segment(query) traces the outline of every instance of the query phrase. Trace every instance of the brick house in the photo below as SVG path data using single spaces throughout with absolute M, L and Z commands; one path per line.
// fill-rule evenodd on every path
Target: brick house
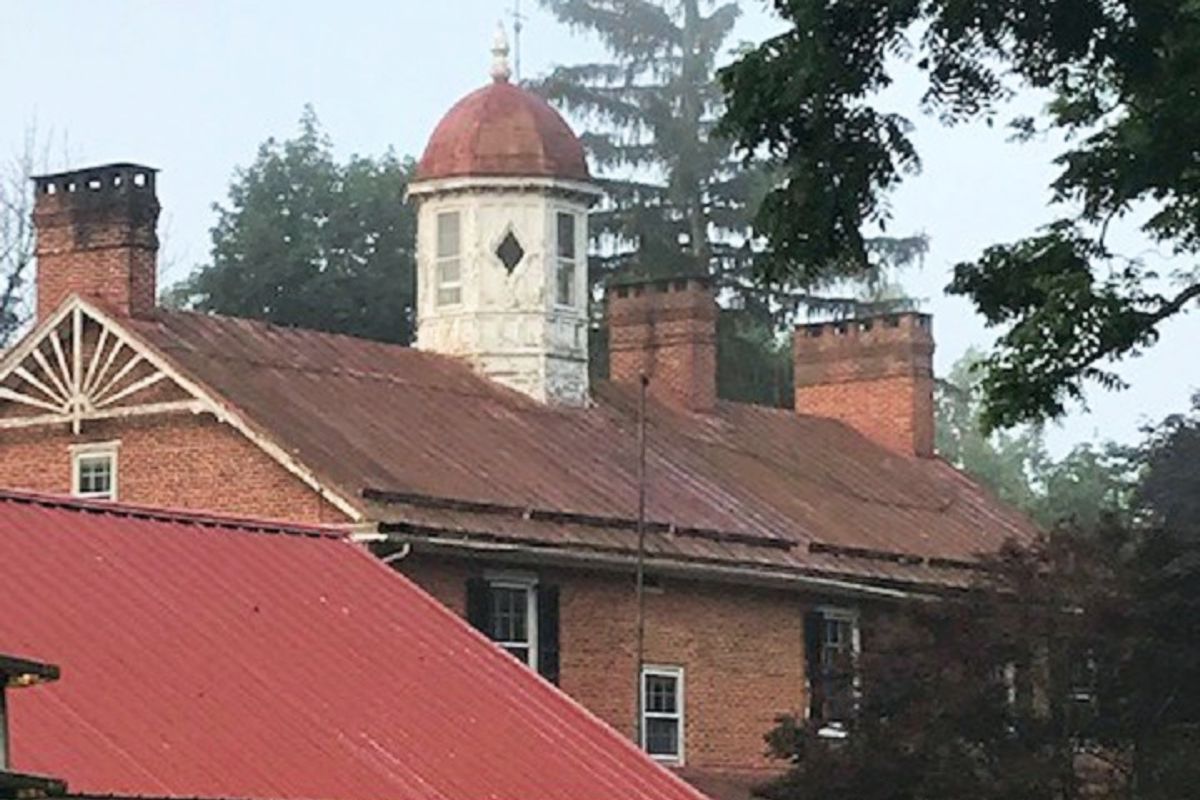
M 139 165 L 117 164 L 37 178 L 38 314 L 37 327 L 0 361 L 0 486 L 345 527 L 372 543 L 378 554 L 622 732 L 641 732 L 644 747 L 713 795 L 734 797 L 779 766 L 766 757 L 763 736 L 781 713 L 820 715 L 835 729 L 853 687 L 840 667 L 862 646 L 861 623 L 882 605 L 965 585 L 977 555 L 1033 533 L 1027 520 L 933 454 L 932 337 L 929 317 L 913 313 L 796 329 L 796 409 L 780 410 L 727 402 L 715 396 L 715 298 L 702 278 L 613 285 L 607 293 L 612 379 L 587 384 L 586 215 L 598 196 L 577 137 L 547 104 L 509 82 L 500 46 L 492 82 L 454 106 L 434 131 L 410 193 L 418 206 L 419 347 L 412 348 L 155 306 L 155 172 Z M 644 660 L 639 671 L 634 576 L 638 537 L 640 390 L 646 377 Z

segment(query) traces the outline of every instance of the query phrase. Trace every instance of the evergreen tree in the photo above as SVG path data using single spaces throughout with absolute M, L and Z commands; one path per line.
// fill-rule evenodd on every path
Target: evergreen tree
M 404 199 L 413 164 L 389 153 L 378 159 L 353 156 L 345 163 L 338 163 L 311 107 L 304 109 L 297 137 L 282 142 L 271 138 L 260 147 L 253 165 L 236 173 L 226 205 L 217 204 L 218 221 L 212 230 L 212 258 L 169 294 L 167 302 L 203 310 L 405 344 L 413 337 L 415 321 L 415 215 Z
M 619 270 L 652 277 L 701 271 L 713 276 L 726 306 L 719 327 L 718 387 L 722 397 L 780 405 L 792 404 L 790 350 L 785 328 L 799 310 L 817 307 L 847 312 L 873 305 L 856 299 L 821 296 L 828 284 L 766 283 L 754 279 L 754 262 L 768 255 L 751 234 L 753 214 L 776 178 L 770 164 L 735 159 L 729 141 L 713 133 L 724 103 L 715 73 L 740 13 L 739 3 L 702 0 L 542 0 L 542 4 L 572 29 L 597 35 L 611 57 L 611 61 L 560 66 L 534 85 L 544 95 L 583 121 L 583 141 L 600 173 L 608 202 L 591 216 L 591 233 L 596 253 L 590 261 L 592 282 L 597 285 Z M 875 243 L 900 261 L 920 253 L 922 240 L 890 240 Z M 878 279 L 879 271 L 857 277 Z M 603 352 L 593 360 L 603 368 Z

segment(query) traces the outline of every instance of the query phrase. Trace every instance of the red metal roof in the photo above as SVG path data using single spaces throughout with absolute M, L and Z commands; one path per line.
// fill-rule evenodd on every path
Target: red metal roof
M 590 177 L 582 144 L 559 114 L 543 99 L 526 90 L 503 81 L 497 81 L 470 94 L 453 106 L 435 128 L 418 166 L 417 180 L 470 176 L 546 177 L 588 181 Z
M 257 427 L 374 519 L 411 525 L 418 532 L 490 537 L 590 550 L 631 550 L 636 540 L 630 524 L 636 508 L 636 404 L 632 388 L 606 382 L 594 388 L 595 406 L 585 409 L 548 407 L 486 380 L 455 359 L 393 345 L 218 316 L 162 310 L 157 318 L 124 321 L 131 331 L 192 378 L 237 408 Z M 650 410 L 648 514 L 660 531 L 650 542 L 667 558 L 830 573 L 912 583 L 963 583 L 968 574 L 942 568 L 998 549 L 1007 539 L 1031 536 L 1029 521 L 942 460 L 902 456 L 877 445 L 840 422 L 776 409 L 720 401 L 713 413 L 698 414 L 653 404 Z
M 329 531 L 80 502 L 0 491 L 0 650 L 60 665 L 61 681 L 11 694 L 13 768 L 64 777 L 73 793 L 319 800 L 518 799 L 659 798 L 663 800 L 700 800 L 702 796 L 542 679 L 497 648 L 427 595 L 351 542 Z

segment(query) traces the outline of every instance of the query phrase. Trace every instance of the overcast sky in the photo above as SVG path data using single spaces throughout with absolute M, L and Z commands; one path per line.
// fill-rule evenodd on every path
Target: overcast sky
M 171 282 L 207 257 L 213 201 L 223 200 L 234 167 L 248 164 L 265 137 L 292 135 L 304 103 L 312 103 L 340 155 L 381 153 L 391 146 L 400 154 L 418 155 L 437 120 L 453 102 L 485 81 L 495 23 L 514 0 L 343 0 L 337 3 L 266 0 L 213 2 L 92 2 L 88 0 L 0 0 L 0 154 L 14 152 L 30 122 L 67 140 L 74 167 L 123 159 L 161 168 L 159 188 Z M 1021 237 L 1052 217 L 1046 206 L 1054 144 L 1009 144 L 1004 131 L 977 125 L 946 130 L 914 109 L 921 86 L 905 78 L 890 96 L 894 105 L 914 117 L 925 170 L 894 197 L 893 233 L 926 232 L 932 247 L 923 269 L 904 275 L 904 284 L 934 316 L 939 374 L 972 345 L 986 347 L 993 338 L 964 301 L 943 296 L 952 264 L 975 256 L 986 244 Z M 1089 395 L 1090 413 L 1078 409 L 1050 437 L 1055 450 L 1098 437 L 1133 440 L 1140 424 L 1186 408 L 1191 393 L 1199 389 L 1200 320 L 1194 315 L 1165 325 L 1163 342 L 1119 371 L 1134 388 L 1114 395 L 1095 388 Z M 596 43 L 559 26 L 531 0 L 523 0 L 529 18 L 523 38 L 523 72 L 527 76 L 600 54 Z M 779 27 L 759 0 L 748 0 L 735 39 L 757 41 Z M 1126 233 L 1123 245 L 1154 260 L 1135 236 Z M 1036 109 L 1037 98 L 1024 97 L 1021 105 Z

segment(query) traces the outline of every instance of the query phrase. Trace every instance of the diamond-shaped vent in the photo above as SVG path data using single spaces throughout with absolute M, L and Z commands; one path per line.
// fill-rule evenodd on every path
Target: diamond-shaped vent
M 496 249 L 496 255 L 510 274 L 520 262 L 524 255 L 524 251 L 511 229 L 505 236 Z

